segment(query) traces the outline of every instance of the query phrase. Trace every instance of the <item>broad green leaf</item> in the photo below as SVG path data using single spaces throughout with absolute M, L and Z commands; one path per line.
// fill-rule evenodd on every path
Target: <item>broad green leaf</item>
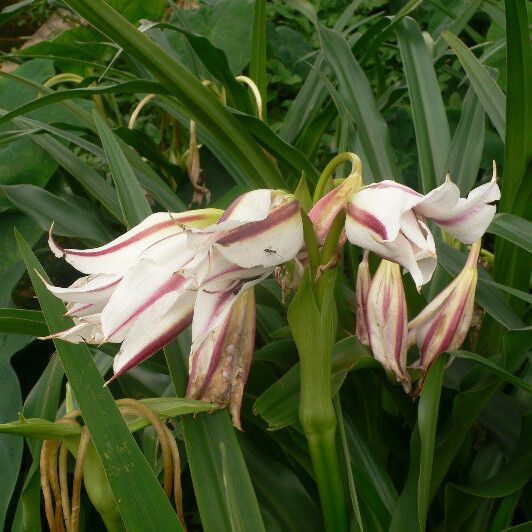
M 249 74 L 258 87 L 262 100 L 262 111 L 263 119 L 266 120 L 267 84 L 267 74 L 266 70 L 267 58 L 267 31 L 266 8 L 266 0 L 257 0 L 254 2 L 253 23 L 253 28 L 251 50 L 251 59 L 249 69 Z
M 435 188 L 444 181 L 445 167 L 451 146 L 450 133 L 441 92 L 426 42 L 416 21 L 406 16 L 396 29 L 410 100 L 413 117 L 421 176 L 422 189 L 425 194 Z
M 450 151 L 445 167 L 449 172 L 453 181 L 459 186 L 462 196 L 466 196 L 473 186 L 477 178 L 484 146 L 485 120 L 485 111 L 474 91 L 470 87 L 463 102 L 460 119 L 452 140 Z
M 14 334 L 22 334 L 34 336 L 45 336 L 49 334 L 48 328 L 42 312 L 29 310 L 10 308 L 0 308 L 0 332 Z
M 337 32 L 321 27 L 319 32 L 322 51 L 326 60 L 334 72 L 338 81 L 339 96 L 354 122 L 364 151 L 369 163 L 371 174 L 377 179 L 400 179 L 398 168 L 395 162 L 395 156 L 392 149 L 387 125 L 378 108 L 369 82 L 365 74 L 355 59 L 345 39 Z
M 154 474 L 137 446 L 115 404 L 108 388 L 103 387 L 103 380 L 96 367 L 86 346 L 82 344 L 77 345 L 57 340 L 55 344 L 71 386 L 79 403 L 84 420 L 89 429 L 94 444 L 101 460 L 126 527 L 135 530 L 181 530 L 180 525 Z M 37 273 L 46 278 L 46 273 L 27 244 L 21 236 L 17 235 L 21 252 L 50 330 L 54 332 L 71 326 L 71 320 L 64 316 L 65 306 L 52 295 L 48 291 Z
M 177 97 L 193 119 L 211 133 L 225 148 L 233 163 L 249 174 L 250 178 L 256 186 L 264 185 L 272 187 L 282 186 L 283 180 L 273 163 L 217 99 L 215 95 L 166 52 L 154 43 L 150 38 L 133 27 L 103 0 L 69 0 L 69 5 L 100 31 L 113 40 L 151 72 L 161 83 Z
M 490 75 L 485 68 L 475 56 L 459 38 L 449 32 L 444 32 L 443 37 L 455 52 L 467 75 L 470 83 L 477 95 L 490 119 L 502 140 L 505 141 L 506 113 L 505 115 L 506 98 L 494 79 Z
M 113 133 L 96 111 L 92 114 L 99 133 L 106 156 L 117 191 L 124 219 L 129 227 L 135 226 L 149 216 L 152 212 L 148 203 L 130 165 L 122 151 Z
M 112 234 L 103 223 L 96 210 L 88 210 L 85 205 L 79 205 L 79 198 L 75 196 L 70 196 L 70 202 L 41 188 L 31 185 L 13 185 L 5 186 L 0 189 L 14 205 L 24 213 L 35 220 L 43 230 L 48 230 L 54 222 L 54 232 L 59 235 L 84 238 L 98 242 L 108 241 L 112 238 Z
M 427 515 L 430 503 L 431 478 L 437 425 L 441 394 L 446 362 L 445 358 L 440 356 L 429 369 L 419 401 L 418 408 L 418 427 L 421 443 L 419 473 L 417 489 L 418 511 L 419 526 L 421 530 L 425 530 Z
M 197 502 L 203 527 L 206 532 L 217 532 L 221 530 L 231 530 L 243 532 L 265 531 L 255 493 L 228 413 L 225 409 L 211 414 L 200 414 L 194 417 L 189 415 L 182 418 L 186 448 Z
M 507 213 L 497 213 L 487 230 L 487 232 L 492 233 L 519 246 L 529 253 L 532 253 L 532 223 L 524 218 Z

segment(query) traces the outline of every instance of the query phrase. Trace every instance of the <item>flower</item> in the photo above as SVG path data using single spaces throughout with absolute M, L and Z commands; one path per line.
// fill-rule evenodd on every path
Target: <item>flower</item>
M 366 317 L 367 331 L 371 348 L 375 357 L 386 369 L 393 371 L 407 392 L 411 389 L 411 381 L 406 369 L 407 358 L 407 308 L 399 264 L 386 260 L 382 260 L 371 282 L 366 302 Z
M 477 270 L 477 262 L 481 245 L 479 240 L 471 246 L 465 266 L 457 277 L 424 308 L 419 315 L 408 323 L 409 344 L 416 343 L 420 351 L 420 357 L 414 366 L 422 369 L 424 374 L 439 354 L 445 351 L 459 348 L 465 338 L 470 327 L 474 308 L 475 293 L 478 275 Z
M 94 343 L 113 342 L 122 344 L 113 364 L 115 378 L 152 355 L 193 322 L 193 359 L 202 360 L 202 367 L 213 367 L 211 358 L 218 356 L 216 351 L 203 349 L 200 335 L 216 337 L 221 322 L 236 302 L 240 293 L 273 272 L 276 266 L 294 258 L 303 244 L 303 234 L 298 201 L 290 194 L 273 190 L 257 190 L 242 195 L 233 202 L 225 212 L 214 209 L 205 209 L 175 214 L 167 213 L 154 214 L 120 237 L 101 247 L 88 250 L 64 249 L 55 242 L 51 229 L 49 243 L 53 252 L 87 275 L 66 288 L 47 285 L 50 291 L 67 303 L 68 315 L 74 318 L 74 327 L 49 336 L 68 341 Z M 211 298 L 220 298 L 219 304 L 206 303 Z
M 436 251 L 433 237 L 426 223 L 427 218 L 431 218 L 449 233 L 465 244 L 471 244 L 480 238 L 492 220 L 495 213 L 495 206 L 490 204 L 500 198 L 500 191 L 496 181 L 495 166 L 494 175 L 491 181 L 472 190 L 466 198 L 460 198 L 459 188 L 448 179 L 439 187 L 427 194 L 423 195 L 404 185 L 388 180 L 369 185 L 352 195 L 347 207 L 346 228 L 347 237 L 351 242 L 384 258 L 399 263 L 410 272 L 418 288 L 429 281 L 436 266 Z
M 253 288 L 247 288 L 235 296 L 230 292 L 226 291 L 213 294 L 204 288 L 198 296 L 198 307 L 211 319 L 203 320 L 200 325 L 195 319 L 190 357 L 190 374 L 187 391 L 187 397 L 228 406 L 235 426 L 241 430 L 240 411 L 244 387 L 250 368 L 255 338 L 255 300 Z M 217 307 L 221 310 L 217 315 L 212 310 Z

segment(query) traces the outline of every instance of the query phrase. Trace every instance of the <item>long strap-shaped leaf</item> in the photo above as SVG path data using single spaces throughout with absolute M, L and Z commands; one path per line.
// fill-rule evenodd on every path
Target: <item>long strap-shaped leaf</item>
M 407 16 L 398 26 L 396 30 L 412 108 L 421 175 L 421 179 L 423 192 L 427 193 L 438 185 L 444 181 L 445 166 L 451 144 L 450 133 L 441 93 L 428 49 L 420 29 L 415 20 Z
M 283 185 L 282 177 L 275 166 L 263 151 L 252 139 L 245 129 L 241 127 L 210 90 L 204 87 L 189 71 L 176 61 L 146 35 L 140 32 L 103 0 L 68 0 L 68 4 L 89 22 L 119 45 L 141 63 L 182 102 L 189 112 L 191 117 L 216 136 L 226 147 L 227 151 L 232 157 L 249 175 L 256 186 L 278 187 Z
M 369 164 L 372 175 L 377 179 L 397 179 L 399 171 L 395 161 L 387 125 L 377 106 L 370 84 L 365 74 L 351 52 L 349 46 L 343 37 L 337 32 L 321 27 L 319 32 L 322 49 L 325 58 L 337 77 L 340 97 L 345 107 L 351 114 L 354 120 L 361 143 Z
M 56 340 L 56 348 L 70 383 L 80 406 L 84 420 L 91 434 L 92 440 L 101 460 L 125 525 L 128 530 L 149 531 L 166 531 L 181 530 L 181 526 L 153 472 L 131 435 L 118 409 L 108 388 L 104 388 L 104 382 L 95 365 L 87 347 L 82 344 L 77 345 Z M 57 331 L 72 326 L 72 321 L 64 316 L 65 306 L 48 291 L 38 274 L 47 279 L 46 273 L 23 237 L 17 233 L 19 247 L 50 330 Z
M 256 497 L 242 453 L 234 432 L 227 410 L 224 410 L 205 415 L 183 417 L 183 425 L 187 454 L 190 465 L 194 488 L 203 526 L 206 532 L 217 532 L 223 530 L 243 532 L 260 532 L 265 530 Z

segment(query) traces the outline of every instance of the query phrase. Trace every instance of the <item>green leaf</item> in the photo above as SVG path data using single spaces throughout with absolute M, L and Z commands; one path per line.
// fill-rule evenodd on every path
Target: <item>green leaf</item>
M 418 408 L 418 426 L 421 444 L 419 471 L 417 490 L 419 526 L 421 530 L 425 530 L 426 520 L 430 502 L 430 491 L 433 460 L 440 399 L 446 363 L 445 357 L 440 356 L 429 369 L 420 398 Z
M 3 424 L 0 424 L 0 433 L 11 434 L 43 440 L 50 439 L 60 439 L 79 435 L 81 432 L 81 427 L 64 423 L 60 424 L 43 419 L 34 418 L 30 418 Z
M 507 371 L 488 358 L 471 352 L 458 350 L 460 351 L 450 351 L 453 357 L 471 360 L 485 367 L 502 379 L 509 383 L 530 393 L 532 393 L 532 385 L 517 377 Z
M 49 135 L 33 135 L 33 141 L 50 155 L 68 172 L 97 200 L 117 219 L 121 220 L 121 212 L 116 192 L 111 185 L 94 170 L 73 153 L 70 149 L 59 142 Z
M 124 219 L 129 227 L 135 226 L 149 216 L 152 212 L 148 203 L 131 167 L 128 162 L 117 141 L 113 133 L 95 110 L 93 116 L 109 165 L 117 191 Z
M 497 213 L 487 230 L 487 231 L 505 239 L 517 245 L 532 254 L 532 222 L 518 216 L 506 213 Z
M 192 118 L 206 129 L 224 146 L 228 156 L 243 172 L 247 172 L 256 186 L 267 186 L 275 188 L 283 185 L 283 181 L 278 170 L 262 150 L 217 99 L 215 95 L 182 66 L 147 36 L 136 29 L 124 19 L 103 0 L 69 0 L 69 5 L 83 17 L 120 46 L 151 72 L 162 84 L 176 96 Z
M 267 25 L 266 14 L 266 0 L 256 0 L 254 3 L 252 40 L 251 51 L 251 59 L 249 69 L 249 77 L 256 83 L 262 98 L 262 111 L 263 119 L 266 120 L 267 84 L 267 75 L 266 71 L 267 57 L 267 34 L 266 29 Z
M 523 215 L 528 205 L 528 199 L 516 197 L 522 182 L 526 179 L 530 180 L 530 173 L 526 173 L 532 157 L 532 53 L 527 11 L 529 8 L 524 0 L 505 0 L 505 6 L 507 30 L 506 34 L 507 46 L 507 89 L 506 112 L 506 136 L 504 160 L 504 177 L 502 181 L 501 202 L 500 207 L 502 211 Z M 519 210 L 512 209 L 514 202 L 522 204 Z
M 64 373 L 62 365 L 57 353 L 54 353 L 45 369 L 37 382 L 28 395 L 23 406 L 23 414 L 27 417 L 36 417 L 50 421 L 55 421 Z M 26 529 L 40 531 L 41 527 L 40 502 L 41 493 L 40 486 L 40 461 L 41 441 L 34 439 L 28 439 L 27 443 L 32 459 L 31 465 L 24 481 L 16 513 L 20 515 Z
M 96 367 L 86 346 L 67 343 L 60 340 L 55 340 L 56 347 L 97 451 L 100 457 L 126 528 L 134 530 L 181 530 L 180 525 L 158 482 L 131 435 L 108 389 L 103 386 L 103 380 Z M 17 238 L 21 252 L 50 330 L 54 332 L 72 326 L 72 321 L 64 316 L 65 308 L 61 302 L 49 293 L 38 274 L 46 278 L 46 273 L 23 238 L 17 234 Z
M 186 448 L 197 502 L 203 527 L 206 532 L 217 532 L 221 530 L 231 530 L 245 532 L 264 531 L 265 529 L 251 481 L 227 411 L 225 409 L 208 415 L 186 416 L 182 417 Z
M 469 49 L 466 47 L 460 39 L 451 33 L 446 31 L 442 34 L 444 38 L 454 51 L 465 71 L 472 86 L 499 135 L 504 142 L 505 138 L 506 116 L 505 110 L 506 102 L 506 98 L 494 79 L 490 75 L 485 68 Z
M 15 206 L 30 217 L 34 219 L 43 230 L 48 230 L 53 222 L 55 233 L 62 236 L 80 237 L 98 242 L 110 241 L 112 235 L 98 216 L 96 211 L 90 210 L 79 205 L 79 198 L 72 196 L 70 202 L 41 188 L 31 185 L 12 185 L 5 186 L 0 189 Z
M 31 335 L 36 337 L 41 336 L 45 336 L 49 334 L 48 328 L 42 312 L 22 309 L 0 308 L 0 332 L 14 334 L 22 334 Z
M 304 485 L 291 468 L 271 456 L 269 442 L 263 446 L 253 443 L 251 439 L 244 434 L 239 434 L 239 439 L 265 522 L 266 530 L 275 529 L 279 530 L 297 532 L 301 530 L 319 530 L 323 525 L 320 511 L 306 490 Z M 267 519 L 268 514 L 273 522 L 269 527 Z
M 367 158 L 371 175 L 380 179 L 400 179 L 391 143 L 387 125 L 378 108 L 369 82 L 365 74 L 355 59 L 345 39 L 335 31 L 320 27 L 319 32 L 323 55 L 334 72 L 338 81 L 339 95 L 345 108 L 349 112 L 357 130 L 363 150 Z
M 453 137 L 449 154 L 445 167 L 449 172 L 453 181 L 459 186 L 462 196 L 466 195 L 472 188 L 477 178 L 484 147 L 485 119 L 485 111 L 474 91 L 470 87 L 464 100 L 459 122 Z
M 443 182 L 451 144 L 449 127 L 440 89 L 426 43 L 419 27 L 414 19 L 407 17 L 397 26 L 396 31 L 409 93 L 414 124 L 421 175 L 423 193 L 427 193 Z

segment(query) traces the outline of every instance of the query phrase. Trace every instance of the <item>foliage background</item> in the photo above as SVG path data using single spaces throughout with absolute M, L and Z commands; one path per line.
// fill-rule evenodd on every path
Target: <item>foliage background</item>
M 477 293 L 479 321 L 462 349 L 476 352 L 530 384 L 530 224 L 529 220 L 531 135 L 529 4 L 518 0 L 422 1 L 277 1 L 219 0 L 201 3 L 197 9 L 181 9 L 162 0 L 107 2 L 136 26 L 144 19 L 166 23 L 144 33 L 198 80 L 211 79 L 226 87 L 230 112 L 207 106 L 198 120 L 202 165 L 214 206 L 223 208 L 242 191 L 263 186 L 296 187 L 303 170 L 310 190 L 330 158 L 343 150 L 361 154 L 365 181 L 391 177 L 425 192 L 442 182 L 448 169 L 464 194 L 491 176 L 493 158 L 498 165 L 503 195 L 498 215 L 484 240 L 486 271 L 481 276 Z M 91 112 L 102 112 L 154 210 L 184 211 L 193 196 L 184 165 L 192 106 L 183 97 L 202 93 L 184 78 L 180 87 L 157 77 L 152 64 L 135 47 L 142 41 L 135 36 L 119 55 L 110 30 L 102 25 L 96 2 L 91 21 L 101 32 L 62 11 L 68 29 L 25 48 L 8 49 L 21 41 L 8 40 L 0 80 L 0 114 L 0 142 L 0 308 L 39 310 L 13 231 L 17 227 L 53 280 L 63 286 L 75 279 L 74 271 L 50 255 L 44 234 L 53 219 L 63 242 L 75 247 L 92 246 L 116 236 L 133 222 L 121 205 Z M 358 502 L 364 528 L 371 530 L 414 530 L 420 527 L 420 493 L 431 492 L 427 527 L 438 530 L 500 530 L 532 520 L 530 394 L 471 360 L 458 358 L 446 371 L 442 389 L 428 390 L 424 401 L 412 403 L 355 341 L 351 308 L 359 250 L 347 245 L 336 285 L 339 330 L 333 352 L 333 390 L 340 390 L 337 413 L 346 430 L 337 450 L 353 474 L 353 486 L 345 478 L 347 498 Z M 176 420 L 176 434 L 183 456 L 185 515 L 190 528 L 296 530 L 322 528 L 319 500 L 306 442 L 297 418 L 298 354 L 286 324 L 286 310 L 274 281 L 268 279 L 257 288 L 258 345 L 243 405 L 244 432 L 235 435 L 224 412 Z M 52 343 L 33 341 L 47 326 L 41 313 L 22 316 L 6 309 L 0 316 L 0 421 L 9 422 L 23 416 L 54 419 L 64 411 L 65 380 Z M 0 516 L 9 528 L 41 529 L 36 440 L 0 434 Z M 170 345 L 165 359 L 174 361 L 173 384 L 162 352 L 111 385 L 112 396 L 153 397 L 182 394 L 190 338 L 187 332 Z M 39 27 L 67 5 L 41 1 L 23 1 L 0 13 L 0 30 L 9 34 Z M 464 254 L 439 238 L 440 265 L 432 283 L 420 295 L 405 276 L 410 313 L 415 314 L 460 268 Z M 266 126 L 247 116 L 255 113 L 251 97 L 233 78 L 242 72 L 257 80 L 266 101 Z M 241 152 L 228 150 L 228 141 L 205 126 L 208 117 L 232 122 L 242 132 Z M 141 97 L 152 92 L 159 94 L 142 112 L 133 131 L 127 129 L 128 118 Z M 101 375 L 109 371 L 114 349 L 90 349 Z M 138 439 L 156 474 L 161 466 L 153 456 L 153 433 L 146 429 Z M 103 526 L 87 498 L 83 499 L 83 520 L 88 529 Z M 60 355 L 80 405 L 83 391 L 75 388 L 65 356 L 74 372 L 79 352 Z M 45 82 L 61 72 L 79 75 L 80 83 L 61 82 L 47 89 Z M 96 411 L 104 397 L 82 397 Z M 69 5 L 90 19 L 79 0 Z M 265 157 L 258 145 L 267 148 L 277 163 Z M 23 322 L 25 334 L 11 334 Z M 265 171 L 250 172 L 254 162 Z M 265 4 L 264 17 L 254 7 Z

